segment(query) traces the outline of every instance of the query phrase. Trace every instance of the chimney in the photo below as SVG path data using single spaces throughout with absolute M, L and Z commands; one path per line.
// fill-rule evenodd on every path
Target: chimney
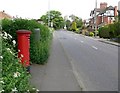
M 100 4 L 100 9 L 102 9 L 102 10 L 106 8 L 107 8 L 107 3 L 105 2 L 101 3 Z

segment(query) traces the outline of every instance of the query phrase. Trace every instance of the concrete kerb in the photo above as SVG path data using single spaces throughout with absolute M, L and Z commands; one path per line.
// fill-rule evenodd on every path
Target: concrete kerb
M 114 45 L 120 47 L 120 44 L 115 42 L 104 40 L 98 40 L 98 41 L 109 44 Z
M 111 41 L 108 39 L 99 38 L 97 37 L 98 38 L 92 37 L 91 37 L 80 34 L 81 36 L 93 39 L 104 43 L 114 45 L 120 47 L 120 43 L 114 42 L 115 41 Z
M 81 91 L 86 91 L 87 90 L 85 86 L 81 80 L 76 69 L 75 68 L 74 63 L 73 65 L 73 61 L 70 56 L 69 57 L 67 53 L 66 53 L 64 48 L 60 40 L 59 41 L 60 43 L 62 48 L 63 48 L 65 55 L 69 61 L 73 71 L 73 73 L 77 81 Z

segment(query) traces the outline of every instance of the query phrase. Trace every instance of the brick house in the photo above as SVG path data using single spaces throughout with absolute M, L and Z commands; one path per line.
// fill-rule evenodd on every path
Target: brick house
M 5 13 L 4 9 L 3 11 L 0 11 L 0 19 L 5 19 L 3 18 L 12 19 L 12 16 L 8 15 L 10 14 Z
M 104 3 L 100 3 L 100 8 L 95 9 L 91 11 L 90 14 L 91 17 L 89 22 L 89 26 L 93 29 L 95 29 L 95 24 L 97 25 L 97 29 L 98 28 L 107 24 L 110 24 L 114 22 L 115 21 L 115 17 L 118 15 L 117 12 L 117 6 L 112 7 L 114 6 L 107 6 L 107 3 L 103 2 Z M 96 9 L 96 20 L 95 17 L 95 11 Z

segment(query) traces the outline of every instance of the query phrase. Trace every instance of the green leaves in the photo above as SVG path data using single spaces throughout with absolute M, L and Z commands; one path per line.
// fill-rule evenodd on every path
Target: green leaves
M 74 20 L 72 23 L 72 30 L 75 31 L 76 31 L 77 28 L 76 23 Z
M 120 22 L 119 21 L 117 22 L 113 23 L 115 24 L 110 24 L 103 27 L 99 28 L 99 36 L 105 38 L 117 38 L 120 34 Z
M 8 34 L 11 34 L 7 35 L 5 40 L 3 37 L 2 44 L 2 57 L 0 54 L 0 59 L 2 59 L 2 61 L 0 61 L 0 67 L 2 67 L 2 75 L 4 84 L 3 85 L 3 89 L 5 92 L 6 93 L 11 93 L 12 89 L 14 91 L 18 91 L 16 92 L 21 93 L 21 90 L 24 93 L 28 90 L 29 91 L 35 91 L 32 93 L 36 93 L 35 90 L 37 89 L 31 89 L 32 87 L 29 82 L 29 77 L 30 77 L 27 73 L 25 68 L 21 65 L 18 58 L 17 57 L 17 47 L 14 48 L 14 44 L 16 43 L 11 41 L 16 40 L 17 40 L 17 36 L 16 31 L 22 29 L 33 31 L 32 32 L 30 39 L 30 51 L 31 61 L 34 63 L 44 64 L 47 60 L 49 55 L 49 51 L 50 43 L 52 38 L 52 34 L 48 28 L 48 27 L 45 26 L 38 23 L 34 20 L 20 19 L 16 19 L 12 20 L 4 19 L 2 25 L 3 30 Z M 40 28 L 40 40 L 37 44 L 34 40 L 34 36 L 33 32 L 35 28 Z M 12 38 L 10 39 L 7 37 L 9 36 L 10 38 L 10 35 L 12 36 Z M 1 83 L 2 81 L 2 80 L 0 81 Z M 2 91 L 1 89 L 0 91 Z
M 3 39 L 2 44 L 2 58 L 3 56 L 2 61 L 2 79 L 0 81 L 1 81 L 5 82 L 2 84 L 2 87 L 5 93 L 9 93 L 12 92 L 16 87 L 16 91 L 22 91 L 24 92 L 28 90 L 28 89 L 32 89 L 29 87 L 31 87 L 29 83 L 29 75 L 27 73 L 25 68 L 19 63 L 19 59 L 17 58 L 15 54 L 18 54 L 16 53 L 15 52 L 12 47 L 12 45 L 8 44 L 8 42 L 7 41 Z M 14 55 L 12 54 L 11 53 L 11 52 L 14 53 Z
M 57 29 L 63 28 L 64 24 L 64 22 L 63 17 L 62 17 L 60 12 L 59 11 L 51 10 L 53 11 L 48 11 L 46 14 L 46 15 L 41 16 L 41 20 L 47 25 L 48 25 L 48 22 L 53 22 L 53 26 L 56 30 Z
M 48 59 L 48 55 L 49 49 L 48 49 L 50 45 L 49 44 L 50 40 L 51 42 L 52 33 L 50 33 L 50 31 L 47 26 L 42 25 L 38 23 L 34 20 L 20 19 L 16 19 L 12 20 L 4 19 L 3 22 L 2 27 L 3 25 L 3 30 L 10 34 L 11 36 L 12 34 L 13 40 L 14 38 L 17 42 L 17 36 L 16 31 L 22 29 L 33 31 L 32 32 L 30 39 L 30 59 L 33 63 L 37 63 L 42 64 Z M 34 39 L 34 29 L 36 28 L 40 28 L 40 40 L 39 44 L 36 43 Z M 17 47 L 15 48 L 16 50 L 17 52 Z M 8 43 L 11 44 L 11 42 Z M 44 16 L 43 17 L 44 19 Z

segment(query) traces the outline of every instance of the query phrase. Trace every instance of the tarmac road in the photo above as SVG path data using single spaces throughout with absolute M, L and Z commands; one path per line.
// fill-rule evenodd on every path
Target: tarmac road
M 76 34 L 72 32 L 66 31 L 61 31 L 63 30 L 59 31 L 55 31 L 54 33 L 53 42 L 51 48 L 50 56 L 48 62 L 45 66 L 40 67 L 42 66 L 35 65 L 31 66 L 31 71 L 32 77 L 31 82 L 41 91 L 118 91 L 118 47 L 116 46 L 103 43 L 91 38 L 85 37 L 82 35 Z

